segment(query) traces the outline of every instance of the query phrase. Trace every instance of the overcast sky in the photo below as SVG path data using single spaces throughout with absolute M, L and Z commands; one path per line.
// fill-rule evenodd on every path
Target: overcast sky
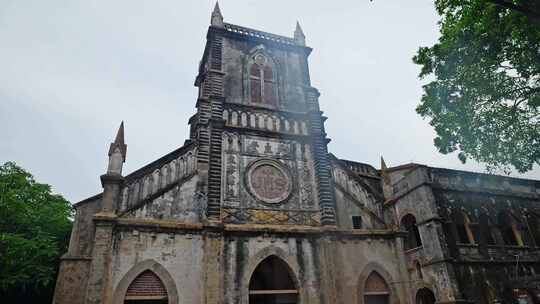
M 34 174 L 39 181 L 51 184 L 54 190 L 74 202 L 101 191 L 99 176 L 105 172 L 108 148 L 120 122 L 124 119 L 128 149 L 124 173 L 128 173 L 182 145 L 188 134 L 187 120 L 195 111 L 196 91 L 193 82 L 204 46 L 213 1 L 188 0 L 41 1 L 1 0 L 0 5 L 0 162 L 14 161 Z M 381 154 L 390 166 L 411 162 L 465 170 L 482 171 L 483 167 L 477 164 L 462 165 L 454 155 L 446 156 L 437 153 L 433 145 L 433 129 L 413 111 L 422 93 L 417 67 L 410 61 L 418 47 L 434 44 L 438 36 L 437 17 L 431 0 L 390 0 L 308 1 L 288 0 L 256 1 L 220 0 L 224 21 L 292 37 L 296 20 L 300 21 L 306 35 L 308 45 L 314 48 L 310 61 L 312 85 L 319 89 L 321 107 L 329 118 L 326 124 L 331 141 L 329 148 L 338 157 L 372 164 L 378 169 Z M 540 169 L 521 177 L 540 179 Z

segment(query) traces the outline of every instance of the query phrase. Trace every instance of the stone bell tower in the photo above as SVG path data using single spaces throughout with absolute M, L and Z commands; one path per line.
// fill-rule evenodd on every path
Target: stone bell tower
M 207 42 L 195 82 L 199 90 L 196 114 L 190 119 L 191 129 L 191 138 L 199 143 L 198 166 L 200 173 L 206 175 L 199 186 L 201 192 L 207 193 L 208 204 L 207 216 L 210 221 L 221 221 L 228 223 L 326 225 L 336 225 L 334 198 L 327 147 L 328 141 L 324 128 L 325 118 L 319 108 L 317 89 L 311 86 L 308 65 L 308 57 L 312 49 L 305 45 L 305 35 L 297 22 L 294 39 L 226 23 L 217 3 L 211 16 L 211 25 L 207 34 Z

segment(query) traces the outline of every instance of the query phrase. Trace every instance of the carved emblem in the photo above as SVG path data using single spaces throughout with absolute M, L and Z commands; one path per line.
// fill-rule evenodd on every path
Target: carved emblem
M 285 200 L 290 195 L 292 186 L 290 175 L 287 170 L 280 164 L 272 160 L 260 160 L 251 165 L 247 172 L 247 185 L 252 195 L 261 201 L 267 203 L 279 203 Z
M 258 153 L 259 143 L 256 141 L 252 141 L 247 147 L 247 153 L 253 154 L 257 154 Z
M 272 153 L 272 148 L 269 142 L 267 142 L 265 146 L 265 149 L 264 153 L 268 154 L 272 154 L 273 152 Z

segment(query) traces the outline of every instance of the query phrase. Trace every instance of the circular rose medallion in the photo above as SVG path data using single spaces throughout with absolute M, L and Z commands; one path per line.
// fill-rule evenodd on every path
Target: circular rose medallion
M 289 196 L 291 189 L 291 182 L 288 174 L 282 166 L 272 161 L 261 161 L 252 165 L 248 171 L 247 180 L 250 192 L 260 200 L 267 203 L 278 203 L 284 200 Z

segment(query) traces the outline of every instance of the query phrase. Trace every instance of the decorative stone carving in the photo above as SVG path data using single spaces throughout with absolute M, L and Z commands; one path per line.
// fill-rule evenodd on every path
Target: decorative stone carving
M 238 177 L 237 170 L 237 164 L 236 155 L 229 154 L 226 161 L 227 165 L 226 166 L 226 199 L 236 198 L 238 196 L 237 175 Z
M 316 226 L 320 225 L 320 213 L 318 210 L 314 211 L 286 210 L 256 209 L 238 208 L 223 208 L 223 221 L 226 223 L 234 223 L 238 224 L 243 223 L 270 224 L 280 224 L 303 225 Z
M 199 206 L 199 215 L 200 221 L 204 221 L 208 218 L 206 217 L 207 211 L 207 197 L 205 193 L 198 191 L 194 193 L 194 201 L 196 206 Z
M 291 193 L 292 189 L 292 179 L 288 169 L 276 161 L 268 159 L 263 159 L 255 162 L 250 165 L 246 173 L 246 182 L 247 188 L 252 195 L 260 201 L 271 204 L 275 204 L 280 203 L 287 199 Z
M 243 153 L 256 156 L 267 157 L 286 158 L 293 159 L 294 155 L 292 147 L 291 142 L 286 140 L 274 139 L 267 138 L 263 139 L 259 137 L 249 136 L 244 136 L 242 140 L 244 149 Z

